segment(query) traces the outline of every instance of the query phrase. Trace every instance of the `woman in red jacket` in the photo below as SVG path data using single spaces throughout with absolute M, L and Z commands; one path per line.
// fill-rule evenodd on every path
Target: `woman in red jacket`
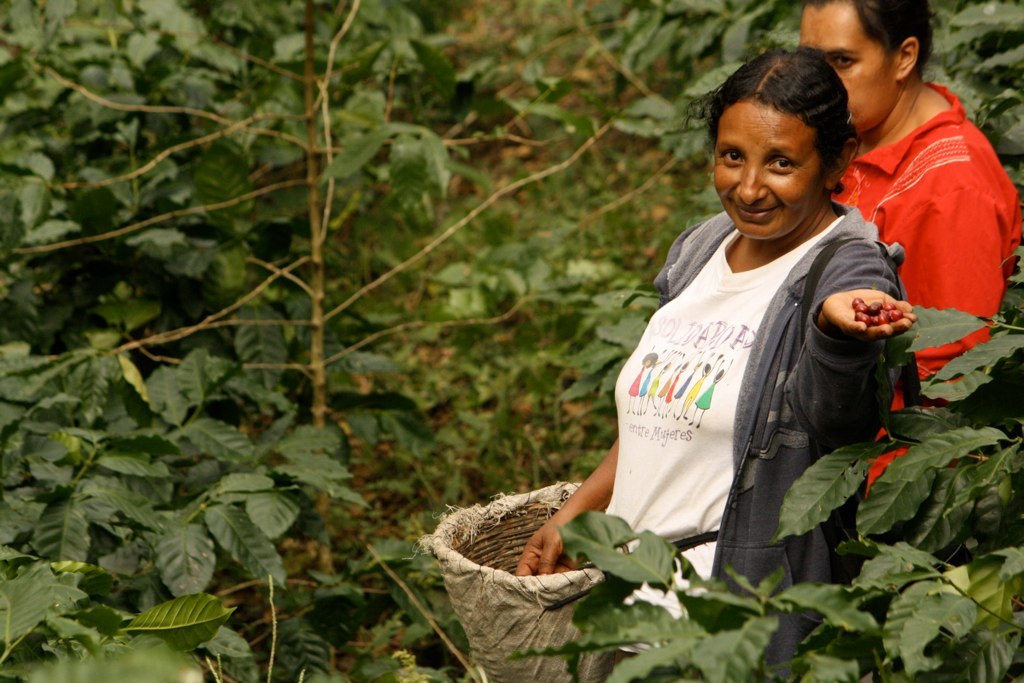
M 907 258 L 900 270 L 911 302 L 914 306 L 956 309 L 988 318 L 998 311 L 1021 237 L 1020 197 L 987 139 L 967 118 L 959 99 L 945 87 L 924 81 L 923 74 L 932 46 L 931 12 L 927 0 L 805 0 L 800 29 L 801 44 L 822 50 L 848 90 L 853 122 L 858 134 L 859 151 L 842 178 L 844 190 L 836 200 L 859 208 L 865 218 L 877 225 L 882 241 L 902 244 Z M 918 353 L 919 372 L 924 379 L 953 358 L 988 337 L 984 330 L 955 343 Z M 873 469 L 871 479 L 888 463 L 879 461 Z

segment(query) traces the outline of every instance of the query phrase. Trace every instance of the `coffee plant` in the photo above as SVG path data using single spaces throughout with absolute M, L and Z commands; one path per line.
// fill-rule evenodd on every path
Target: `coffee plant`
M 15 681 L 479 680 L 433 564 L 411 547 L 445 507 L 586 474 L 614 435 L 610 386 L 656 302 L 648 282 L 677 230 L 718 209 L 702 169 L 703 134 L 685 119 L 686 105 L 761 46 L 795 44 L 798 7 L 782 0 L 391 1 L 8 0 L 0 17 L 0 399 L 0 679 Z M 613 609 L 597 624 L 601 594 L 578 611 L 586 636 L 579 648 L 632 641 L 704 643 L 701 663 L 669 662 L 722 681 L 763 669 L 757 649 L 776 613 L 818 602 L 836 607 L 792 671 L 822 678 L 875 667 L 891 676 L 937 673 L 955 653 L 972 653 L 995 673 L 1016 643 L 1014 501 L 1016 346 L 1019 295 L 1013 290 L 988 346 L 928 390 L 951 401 L 948 409 L 892 416 L 894 443 L 913 445 L 905 469 L 882 481 L 858 546 L 874 573 L 853 588 L 805 587 L 787 597 L 761 585 L 740 599 L 709 585 L 704 619 L 684 623 Z M 953 85 L 1021 183 L 1024 152 L 1021 8 L 1012 3 L 941 0 L 934 77 Z M 833 454 L 793 492 L 792 519 L 811 520 L 854 490 L 867 450 Z M 921 345 L 983 323 L 942 311 L 925 320 Z M 969 545 L 973 562 L 955 570 L 926 559 L 946 541 Z M 893 628 L 939 618 L 931 639 L 922 630 L 903 651 Z M 902 546 L 871 539 L 898 521 L 905 533 Z M 743 656 L 715 665 L 714 635 L 718 648 L 741 644 Z M 606 584 L 612 593 L 641 576 L 627 572 Z M 996 576 L 1006 578 L 989 602 L 979 596 Z M 907 611 L 919 602 L 952 620 Z M 663 579 L 672 556 L 655 549 Z

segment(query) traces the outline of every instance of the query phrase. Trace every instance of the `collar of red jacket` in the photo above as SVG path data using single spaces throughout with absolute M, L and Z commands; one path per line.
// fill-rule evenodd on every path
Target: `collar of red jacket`
M 853 164 L 868 164 L 876 167 L 890 175 L 894 173 L 905 157 L 911 145 L 918 140 L 929 136 L 936 130 L 949 126 L 960 126 L 966 121 L 966 112 L 957 96 L 943 86 L 933 83 L 925 84 L 941 95 L 952 105 L 949 110 L 939 113 L 897 142 L 877 148 L 855 159 Z

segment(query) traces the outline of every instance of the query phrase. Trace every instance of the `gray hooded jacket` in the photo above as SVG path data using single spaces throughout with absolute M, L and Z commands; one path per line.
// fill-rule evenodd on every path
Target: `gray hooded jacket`
M 884 343 L 831 338 L 813 324 L 823 300 L 834 292 L 873 288 L 903 299 L 902 288 L 877 245 L 877 229 L 854 208 L 833 204 L 842 221 L 796 264 L 766 309 L 742 380 L 734 428 L 734 478 L 721 524 L 712 574 L 723 579 L 728 565 L 756 584 L 782 566 L 786 572 L 780 589 L 802 581 L 827 582 L 831 580 L 830 550 L 821 529 L 772 543 L 783 499 L 790 486 L 816 458 L 812 440 L 826 449 L 873 438 L 878 428 L 875 367 Z M 671 247 L 666 263 L 654 281 L 663 305 L 685 289 L 735 226 L 724 212 L 682 233 Z M 797 644 L 817 623 L 803 614 L 784 616 L 767 653 L 770 663 L 790 660 Z M 808 321 L 798 319 L 804 281 L 816 254 L 828 243 L 852 237 L 863 238 L 841 245 L 821 275 Z M 900 246 L 889 248 L 897 263 L 903 259 Z

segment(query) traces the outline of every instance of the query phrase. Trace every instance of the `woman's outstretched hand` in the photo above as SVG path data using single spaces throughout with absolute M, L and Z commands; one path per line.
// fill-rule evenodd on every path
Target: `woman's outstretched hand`
M 527 542 L 515 572 L 515 576 L 529 576 L 550 574 L 566 572 L 575 568 L 573 562 L 564 554 L 562 540 L 557 528 L 553 523 L 549 521 L 536 531 Z
M 864 341 L 882 340 L 902 334 L 910 330 L 917 318 L 908 302 L 895 299 L 878 290 L 863 289 L 832 294 L 824 301 L 817 320 L 818 327 L 825 333 L 835 337 L 845 336 Z

